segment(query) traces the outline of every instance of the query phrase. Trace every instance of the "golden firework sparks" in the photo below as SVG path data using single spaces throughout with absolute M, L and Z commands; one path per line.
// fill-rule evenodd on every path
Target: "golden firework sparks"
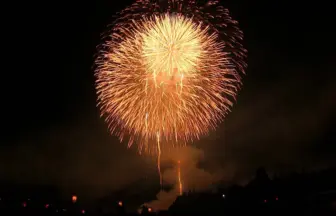
M 242 33 L 236 26 L 236 22 L 228 15 L 228 11 L 217 5 L 216 1 L 212 1 L 203 7 L 199 7 L 195 1 L 179 1 L 167 0 L 167 5 L 162 7 L 162 1 L 139 0 L 121 13 L 121 17 L 116 23 L 111 33 L 101 49 L 97 61 L 96 78 L 96 86 L 101 113 L 106 119 L 112 133 L 117 135 L 122 142 L 125 137 L 129 138 L 128 147 L 137 141 L 140 151 L 152 152 L 158 154 L 158 169 L 160 169 L 160 157 L 162 149 L 174 145 L 183 145 L 196 139 L 214 129 L 221 122 L 231 106 L 241 82 L 239 74 L 244 71 L 244 64 L 245 51 L 241 45 Z

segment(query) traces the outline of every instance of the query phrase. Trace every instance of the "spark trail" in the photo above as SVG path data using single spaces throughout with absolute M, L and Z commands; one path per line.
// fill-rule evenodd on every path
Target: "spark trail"
M 157 145 L 158 151 L 157 166 L 160 179 L 160 185 L 162 188 L 163 182 L 163 180 L 161 170 L 161 154 L 160 139 L 160 135 L 158 131 L 157 136 Z
M 179 192 L 180 197 L 183 193 L 183 187 L 181 179 L 181 171 L 180 164 L 180 160 L 178 160 L 178 170 L 177 175 L 178 173 L 178 178 Z

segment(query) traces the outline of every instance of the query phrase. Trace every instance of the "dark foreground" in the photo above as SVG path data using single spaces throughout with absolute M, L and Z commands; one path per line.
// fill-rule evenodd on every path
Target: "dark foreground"
M 7 185 L 3 185 L 0 195 L 0 215 L 17 215 L 21 216 L 36 215 L 42 215 L 47 216 L 58 215 L 62 216 L 89 215 L 99 216 L 108 215 L 135 215 L 139 214 L 146 215 L 252 215 L 277 215 L 282 216 L 287 214 L 306 215 L 336 215 L 336 170 L 332 169 L 319 172 L 295 174 L 285 178 L 278 178 L 276 177 L 271 180 L 263 169 L 259 169 L 255 177 L 250 183 L 243 187 L 239 186 L 233 186 L 229 188 L 218 189 L 217 192 L 201 193 L 186 193 L 182 196 L 178 197 L 169 210 L 157 213 L 153 213 L 150 207 L 142 207 L 140 212 L 132 214 L 126 213 L 127 205 L 124 206 L 123 202 L 112 200 L 106 200 L 102 203 L 98 202 L 89 204 L 84 204 L 72 199 L 65 201 L 59 198 L 55 195 L 55 191 L 45 188 L 33 192 L 18 186 L 14 188 Z

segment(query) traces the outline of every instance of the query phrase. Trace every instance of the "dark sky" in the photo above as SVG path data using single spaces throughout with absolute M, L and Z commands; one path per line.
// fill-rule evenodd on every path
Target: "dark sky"
M 8 17 L 3 17 L 2 35 L 3 53 L 1 94 L 2 128 L 0 160 L 1 164 L 0 176 L 4 179 L 19 182 L 36 182 L 56 184 L 69 188 L 79 183 L 95 187 L 95 193 L 100 194 L 107 190 L 117 190 L 133 185 L 140 179 L 147 178 L 157 181 L 156 169 L 154 159 L 138 156 L 134 149 L 129 150 L 114 137 L 109 135 L 96 107 L 96 98 L 94 86 L 93 63 L 96 46 L 101 42 L 100 35 L 112 20 L 112 15 L 132 1 L 124 1 L 118 6 L 115 0 L 103 0 L 101 1 L 64 1 L 37 3 L 28 2 L 23 4 L 19 2 L 7 7 Z M 210 169 L 214 167 L 223 169 L 234 180 L 241 180 L 253 173 L 257 167 L 262 165 L 272 172 L 288 172 L 295 169 L 312 168 L 334 165 L 336 156 L 335 124 L 336 116 L 335 41 L 334 12 L 330 6 L 319 1 L 312 3 L 305 1 L 267 1 L 229 0 L 223 2 L 230 10 L 233 17 L 238 20 L 245 35 L 245 45 L 249 52 L 247 75 L 243 78 L 244 85 L 231 112 L 224 123 L 214 132 L 194 145 L 204 150 L 204 166 Z

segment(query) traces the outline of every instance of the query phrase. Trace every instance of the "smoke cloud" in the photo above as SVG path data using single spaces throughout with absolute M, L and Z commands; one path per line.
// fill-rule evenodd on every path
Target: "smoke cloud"
M 147 203 L 154 211 L 167 210 L 176 199 L 180 192 L 178 177 L 178 166 L 180 165 L 180 176 L 182 187 L 182 192 L 189 192 L 191 191 L 198 192 L 210 190 L 213 185 L 217 183 L 222 179 L 223 175 L 221 170 L 217 170 L 216 172 L 209 172 L 204 169 L 200 167 L 200 163 L 204 160 L 204 152 L 201 150 L 190 146 L 174 149 L 167 153 L 163 155 L 161 163 L 169 163 L 173 166 L 163 171 L 163 176 L 164 184 L 173 185 L 173 187 L 169 192 L 161 190 L 157 195 L 157 199 Z M 180 161 L 180 164 L 177 163 Z

